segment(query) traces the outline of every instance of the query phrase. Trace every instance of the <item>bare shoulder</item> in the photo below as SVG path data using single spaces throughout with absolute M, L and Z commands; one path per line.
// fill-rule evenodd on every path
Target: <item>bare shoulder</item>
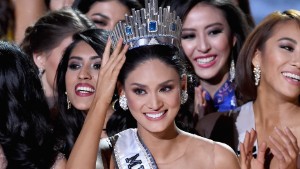
M 237 168 L 236 169 L 240 168 L 239 166 L 238 159 L 234 152 L 228 145 L 221 143 L 202 137 L 190 134 L 186 134 L 187 136 L 192 137 L 192 139 L 188 149 L 190 154 L 194 154 L 192 158 L 197 158 L 197 159 L 202 166 L 204 165 L 210 167 L 208 168 L 222 169 L 226 169 L 230 168 L 233 169 Z
M 227 145 L 223 143 L 217 142 L 213 142 L 215 143 L 214 150 L 215 162 L 214 162 L 216 167 L 214 168 L 218 169 L 235 168 L 237 169 L 240 168 L 237 156 L 236 155 L 230 146 Z

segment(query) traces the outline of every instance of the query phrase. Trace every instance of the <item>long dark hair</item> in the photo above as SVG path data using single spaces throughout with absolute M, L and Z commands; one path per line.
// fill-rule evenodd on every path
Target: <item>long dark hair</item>
M 8 163 L 7 169 L 39 169 L 50 168 L 54 163 L 57 153 L 54 149 L 54 138 L 52 134 L 50 123 L 50 113 L 39 78 L 34 71 L 34 67 L 32 62 L 28 58 L 18 47 L 7 42 L 0 41 L 0 105 L 1 109 L 0 118 L 0 144 L 2 147 Z
M 199 3 L 203 3 L 209 5 L 210 5 L 222 11 L 230 28 L 230 30 L 233 36 L 236 36 L 237 40 L 235 45 L 231 51 L 232 58 L 233 58 L 235 63 L 236 63 L 238 55 L 247 36 L 250 31 L 250 27 L 247 23 L 246 18 L 243 12 L 230 1 L 232 0 L 180 0 L 178 1 L 174 1 L 172 5 L 171 3 L 171 8 L 175 10 L 178 15 L 182 18 L 183 22 L 184 22 L 188 14 L 192 9 L 194 7 Z
M 118 77 L 118 80 L 122 86 L 123 85 L 128 75 L 140 64 L 148 60 L 155 59 L 159 59 L 160 61 L 173 68 L 177 71 L 179 77 L 186 73 L 185 64 L 185 59 L 179 56 L 176 48 L 170 46 L 160 45 L 154 45 L 152 46 L 144 46 L 129 50 L 126 54 L 126 60 L 122 68 Z M 126 111 L 122 110 L 118 104 L 116 110 L 112 115 L 107 123 L 106 127 L 106 131 L 109 137 L 119 132 L 129 128 L 137 128 L 137 122 L 132 116 L 129 110 Z M 192 115 L 184 105 L 182 105 L 180 110 L 175 120 L 178 127 L 186 131 L 189 131 L 195 133 L 194 126 L 192 118 Z
M 68 65 L 69 58 L 71 53 L 76 46 L 79 42 L 83 41 L 90 45 L 100 57 L 101 55 L 102 57 L 108 37 L 108 32 L 104 30 L 98 29 L 90 29 L 74 35 L 74 40 L 67 48 L 58 67 L 56 77 L 57 75 L 57 81 L 56 81 L 58 93 L 58 98 L 57 98 L 59 113 L 57 122 L 55 132 L 60 143 L 59 148 L 62 153 L 68 158 L 75 142 L 80 132 L 84 122 L 86 114 L 80 110 L 77 109 L 72 106 L 70 109 L 67 109 L 67 97 L 65 93 L 66 89 L 65 77 Z

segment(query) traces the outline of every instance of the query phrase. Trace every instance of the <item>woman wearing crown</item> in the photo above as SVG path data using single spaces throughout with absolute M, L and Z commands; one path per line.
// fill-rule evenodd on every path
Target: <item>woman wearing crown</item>
M 145 11 L 140 13 L 136 11 L 133 15 L 129 17 L 127 23 L 117 25 L 112 36 L 112 41 L 114 48 L 114 52 L 109 57 L 110 40 L 108 43 L 104 54 L 97 85 L 97 93 L 85 120 L 84 125 L 72 151 L 66 168 L 95 168 L 97 158 L 103 158 L 103 168 L 197 168 L 239 168 L 239 164 L 237 158 L 231 149 L 224 144 L 190 134 L 181 130 L 176 126 L 175 118 L 181 108 L 181 104 L 185 103 L 188 97 L 186 90 L 186 78 L 183 74 L 184 70 L 182 66 L 180 57 L 177 56 L 179 44 L 180 20 L 174 17 L 167 8 L 163 9 L 156 8 L 156 1 L 152 1 L 146 5 Z M 106 114 L 108 108 L 114 91 L 115 86 L 110 84 L 117 84 L 118 91 L 120 96 L 119 100 L 120 106 L 124 111 L 124 113 L 130 113 L 136 121 L 138 127 L 133 129 L 128 129 L 106 139 L 100 140 L 100 151 L 98 148 L 101 132 Z M 145 14 L 145 25 L 143 19 L 138 20 L 140 15 L 144 18 Z M 122 43 L 126 44 L 122 49 Z M 143 26 L 136 28 L 139 24 Z M 164 21 L 159 19 L 164 17 Z M 146 29 L 142 30 L 144 25 Z

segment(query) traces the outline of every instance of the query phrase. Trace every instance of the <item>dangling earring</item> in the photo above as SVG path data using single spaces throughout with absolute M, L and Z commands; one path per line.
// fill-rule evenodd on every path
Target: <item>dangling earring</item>
M 44 75 L 45 69 L 41 68 L 38 68 L 39 74 L 38 72 L 38 76 L 41 80 L 43 73 Z
M 230 82 L 232 82 L 234 80 L 235 76 L 235 66 L 234 59 L 232 59 L 231 62 L 229 74 L 230 74 Z
M 255 81 L 255 86 L 258 86 L 260 79 L 261 75 L 260 77 L 261 73 L 261 70 L 259 66 L 260 65 L 256 65 L 253 70 Z
M 67 109 L 69 110 L 71 107 L 71 103 L 67 95 L 67 92 L 65 92 L 65 93 L 67 97 Z
M 186 102 L 188 98 L 188 94 L 186 90 L 182 90 L 181 93 L 181 104 L 187 103 Z
M 128 110 L 127 101 L 127 99 L 125 95 L 121 95 L 119 98 L 119 104 L 121 108 L 125 111 Z

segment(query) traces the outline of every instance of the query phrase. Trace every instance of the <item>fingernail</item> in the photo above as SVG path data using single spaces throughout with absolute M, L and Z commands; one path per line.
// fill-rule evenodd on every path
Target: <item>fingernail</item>
M 286 125 L 284 128 L 286 132 L 290 131 L 290 130 Z

